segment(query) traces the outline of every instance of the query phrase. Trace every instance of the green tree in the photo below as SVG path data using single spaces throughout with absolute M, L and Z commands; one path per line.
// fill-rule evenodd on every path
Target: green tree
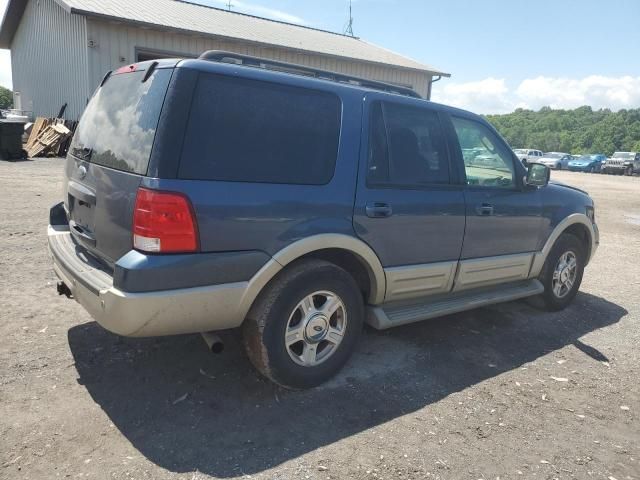
M 512 113 L 504 115 L 490 115 L 486 117 L 509 143 L 514 148 L 532 148 L 547 151 L 560 151 L 572 153 L 603 153 L 610 156 L 614 151 L 638 151 L 640 147 L 640 109 L 621 110 L 613 113 L 610 109 L 593 110 L 590 106 L 583 106 L 573 110 L 555 110 L 549 107 L 544 107 L 538 111 L 518 109 Z
M 0 86 L 0 108 L 5 109 L 11 108 L 13 104 L 13 96 L 12 91 L 4 87 Z

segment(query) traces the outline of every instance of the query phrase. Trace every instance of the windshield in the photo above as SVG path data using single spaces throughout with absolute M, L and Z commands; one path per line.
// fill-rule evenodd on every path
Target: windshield
M 97 90 L 85 109 L 73 139 L 70 151 L 72 155 L 97 164 L 120 170 L 142 174 L 146 173 L 157 124 L 172 70 L 168 69 L 158 69 L 143 83 L 146 71 L 139 71 L 114 75 L 108 78 L 105 84 Z
M 527 150 L 523 149 L 514 149 L 514 153 L 519 154 L 527 154 Z
M 553 158 L 555 159 L 560 158 L 564 155 L 557 153 L 548 153 L 550 154 L 545 154 L 543 158 Z
M 634 157 L 634 154 L 630 152 L 615 152 L 612 157 L 612 158 L 631 159 Z

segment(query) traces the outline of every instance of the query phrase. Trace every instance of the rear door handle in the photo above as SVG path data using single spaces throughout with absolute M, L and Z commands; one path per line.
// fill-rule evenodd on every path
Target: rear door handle
M 389 204 L 382 202 L 373 202 L 366 205 L 366 215 L 371 218 L 381 218 L 390 217 L 392 214 L 392 208 Z
M 490 216 L 494 214 L 494 209 L 493 205 L 487 203 L 483 203 L 481 206 L 477 207 L 476 211 L 477 211 L 478 215 L 483 216 Z

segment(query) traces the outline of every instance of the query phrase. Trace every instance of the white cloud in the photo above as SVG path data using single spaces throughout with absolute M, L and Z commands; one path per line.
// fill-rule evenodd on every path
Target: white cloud
M 0 50 L 0 85 L 11 89 L 12 83 L 11 70 L 10 55 L 9 50 Z M 0 22 L 4 15 L 8 0 L 0 0 Z
M 10 59 L 10 54 L 9 50 L 0 50 L 0 86 L 3 86 L 7 88 L 12 88 L 11 64 Z
M 589 105 L 596 108 L 609 108 L 616 110 L 623 108 L 636 107 L 640 106 L 640 77 L 623 76 L 618 78 L 592 75 L 581 79 L 539 77 L 525 80 L 520 84 L 516 91 L 516 95 L 529 105 L 538 106 L 548 105 L 554 108 L 574 108 L 584 105 Z
M 517 108 L 525 108 L 537 110 L 544 106 L 569 109 L 576 108 L 583 105 L 588 105 L 596 109 L 605 108 L 616 110 L 623 108 L 640 108 L 640 77 L 625 76 L 619 77 L 610 77 L 593 75 L 578 79 L 540 76 L 523 80 L 515 89 L 509 89 L 504 79 L 488 78 L 484 80 L 464 83 L 450 83 L 442 79 L 443 84 L 434 84 L 433 100 L 481 113 L 503 113 L 512 111 Z
M 269 18 L 280 21 L 297 24 L 306 24 L 305 20 L 299 17 L 280 10 L 275 9 L 252 3 L 239 0 L 231 0 L 232 11 L 254 15 Z M 200 0 L 199 3 L 212 5 L 221 8 L 227 8 L 228 0 Z
M 433 100 L 439 102 L 480 112 L 490 111 L 491 112 L 507 112 L 512 110 L 508 97 L 508 89 L 504 79 L 497 79 L 490 77 L 484 80 L 462 83 L 451 83 L 444 79 L 434 85 Z

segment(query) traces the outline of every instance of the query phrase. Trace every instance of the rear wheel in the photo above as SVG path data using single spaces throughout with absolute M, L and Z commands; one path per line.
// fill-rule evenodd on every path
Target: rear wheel
M 363 298 L 354 279 L 344 270 L 331 263 L 320 260 L 303 260 L 289 267 L 262 293 L 252 308 L 243 326 L 244 343 L 250 360 L 260 373 L 276 383 L 287 388 L 309 388 L 319 385 L 337 373 L 352 354 L 363 325 L 364 311 Z
M 579 290 L 583 275 L 586 257 L 586 249 L 582 242 L 574 235 L 565 233 L 559 237 L 548 256 L 539 279 L 543 283 L 545 290 L 542 296 L 547 309 L 553 311 L 562 310 L 569 305 Z

